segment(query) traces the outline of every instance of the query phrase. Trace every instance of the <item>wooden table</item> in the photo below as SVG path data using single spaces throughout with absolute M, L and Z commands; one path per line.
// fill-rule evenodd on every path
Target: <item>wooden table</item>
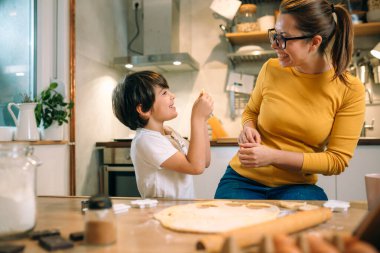
M 132 252 L 138 253 L 163 252 L 167 253 L 198 252 L 195 248 L 197 240 L 203 236 L 200 234 L 196 234 L 175 232 L 164 228 L 153 217 L 154 213 L 167 207 L 174 205 L 191 203 L 199 200 L 184 201 L 164 200 L 159 200 L 158 206 L 154 208 L 139 209 L 131 208 L 128 212 L 117 214 L 117 243 L 109 246 L 88 246 L 81 242 L 76 242 L 74 248 L 59 252 Z M 81 201 L 88 198 L 83 197 L 37 197 L 38 216 L 35 230 L 54 229 L 59 229 L 63 237 L 68 238 L 69 234 L 73 232 L 83 231 L 84 227 L 83 216 L 81 212 Z M 310 229 L 320 231 L 333 231 L 352 232 L 367 213 L 366 204 L 355 203 L 351 203 L 351 207 L 347 213 L 334 213 L 333 218 L 326 223 Z M 47 252 L 39 246 L 37 241 L 26 239 L 8 241 L 11 243 L 26 245 L 24 252 Z M 113 203 L 122 203 L 129 204 L 132 198 L 113 198 Z M 314 204 L 322 205 L 322 202 L 314 202 Z

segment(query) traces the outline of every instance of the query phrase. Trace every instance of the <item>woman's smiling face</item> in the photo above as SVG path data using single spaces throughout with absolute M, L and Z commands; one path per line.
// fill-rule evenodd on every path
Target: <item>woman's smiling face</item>
M 308 59 L 310 46 L 310 41 L 305 39 L 298 39 L 296 40 L 290 40 L 286 41 L 286 48 L 284 49 L 279 48 L 275 42 L 272 43 L 271 46 L 276 52 L 281 65 L 284 67 L 292 67 L 301 66 L 308 63 Z M 304 34 L 296 28 L 296 21 L 291 14 L 279 14 L 275 27 L 276 33 L 283 36 L 285 38 L 304 36 Z

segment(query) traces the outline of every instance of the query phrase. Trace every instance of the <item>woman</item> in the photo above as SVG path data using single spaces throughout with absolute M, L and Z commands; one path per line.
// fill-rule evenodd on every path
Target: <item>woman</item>
M 217 188 L 215 198 L 238 199 L 281 199 L 326 200 L 327 196 L 321 188 L 315 185 L 317 181 L 317 174 L 337 175 L 344 171 L 355 150 L 364 120 L 365 106 L 365 87 L 357 78 L 350 75 L 346 70 L 350 62 L 353 48 L 353 28 L 349 13 L 342 5 L 334 5 L 325 0 L 283 0 L 280 6 L 280 14 L 274 28 L 268 31 L 271 47 L 276 51 L 278 58 L 268 60 L 263 66 L 257 78 L 256 85 L 242 116 L 243 129 L 238 139 L 240 147 L 238 152 L 231 161 Z

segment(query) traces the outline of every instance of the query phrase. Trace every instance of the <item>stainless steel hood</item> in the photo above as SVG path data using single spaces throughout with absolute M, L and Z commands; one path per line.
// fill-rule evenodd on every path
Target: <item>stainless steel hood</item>
M 134 42 L 133 47 L 139 50 L 130 50 L 127 54 L 135 54 L 114 58 L 114 64 L 119 67 L 132 71 L 149 70 L 160 72 L 177 71 L 194 71 L 199 69 L 199 64 L 189 53 L 189 45 L 191 45 L 191 36 L 186 36 L 191 34 L 191 23 L 188 18 L 181 18 L 180 13 L 181 6 L 179 0 L 142 0 L 143 7 L 137 10 L 140 14 L 137 19 L 129 19 L 128 24 L 128 37 L 135 38 L 133 31 L 137 22 L 141 23 L 140 34 Z M 136 10 L 134 5 L 130 7 L 134 10 L 128 12 L 129 15 L 135 17 Z M 141 55 L 137 55 L 135 51 L 140 51 Z M 180 20 L 187 20 L 181 24 Z M 184 12 L 183 15 L 185 15 L 190 12 Z M 127 48 L 130 49 L 130 41 Z
M 194 71 L 199 69 L 199 65 L 197 61 L 193 57 L 187 53 L 168 53 L 164 54 L 155 54 L 149 55 L 137 56 L 118 57 L 113 60 L 115 65 L 124 67 L 127 69 L 134 71 L 149 70 L 158 72 L 181 71 Z

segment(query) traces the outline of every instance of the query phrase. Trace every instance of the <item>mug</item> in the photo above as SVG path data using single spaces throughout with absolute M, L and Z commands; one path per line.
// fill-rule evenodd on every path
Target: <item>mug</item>
M 379 204 L 380 206 L 380 173 L 374 173 L 372 174 L 366 174 L 365 177 L 366 192 L 368 204 L 368 209 L 369 211 L 374 210 Z
M 11 141 L 13 140 L 13 136 L 15 129 L 15 127 L 4 126 L 0 126 L 0 141 Z

